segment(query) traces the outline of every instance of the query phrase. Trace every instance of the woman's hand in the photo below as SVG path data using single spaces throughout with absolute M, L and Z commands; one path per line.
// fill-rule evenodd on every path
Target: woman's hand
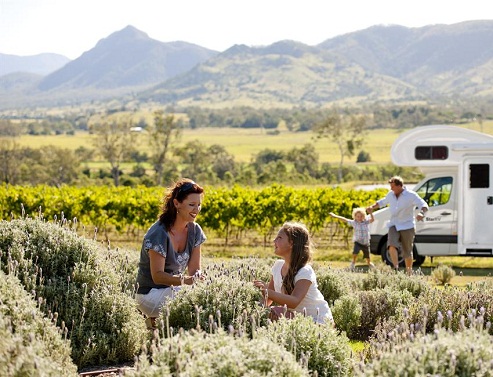
M 196 271 L 192 277 L 194 284 L 197 281 L 201 281 L 205 280 L 206 276 L 200 269 L 198 270 L 196 270 Z

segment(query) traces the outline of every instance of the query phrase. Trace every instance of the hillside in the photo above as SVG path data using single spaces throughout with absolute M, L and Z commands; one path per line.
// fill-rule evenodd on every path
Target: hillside
M 493 21 L 471 21 L 450 25 L 438 25 L 419 28 L 407 28 L 400 26 L 377 26 L 328 40 L 318 45 L 322 49 L 345 56 L 349 61 L 362 67 L 366 70 L 390 76 L 404 81 L 430 96 L 477 95 L 491 94 L 490 88 L 493 81 L 493 49 L 488 41 L 493 40 Z
M 433 25 L 417 28 L 408 28 L 396 25 L 376 26 L 328 39 L 316 46 L 309 46 L 298 42 L 283 40 L 268 46 L 254 47 L 235 45 L 222 53 L 184 42 L 163 43 L 149 38 L 146 33 L 129 26 L 99 41 L 95 47 L 54 72 L 37 79 L 0 77 L 0 108 L 18 106 L 74 104 L 83 101 L 111 99 L 125 103 L 130 100 L 140 102 L 154 101 L 162 105 L 222 107 L 241 106 L 264 107 L 318 107 L 333 103 L 346 106 L 376 103 L 380 104 L 419 101 L 447 101 L 451 99 L 493 99 L 493 46 L 493 21 L 469 21 L 450 25 Z
M 352 62 L 343 55 L 292 41 L 281 41 L 270 46 L 253 48 L 242 45 L 234 46 L 223 53 L 199 65 L 186 74 L 167 81 L 142 94 L 141 100 L 151 99 L 163 103 L 175 101 L 183 105 L 200 105 L 212 106 L 220 104 L 261 106 L 268 107 L 316 106 L 322 104 L 333 102 L 349 103 L 360 100 L 376 99 L 388 99 L 397 100 L 412 96 L 418 97 L 418 91 L 412 86 L 403 81 L 384 74 L 369 72 L 359 65 Z
M 42 91 L 68 88 L 73 89 L 88 88 L 109 89 L 131 87 L 140 87 L 163 81 L 188 71 L 197 64 L 213 56 L 215 52 L 198 46 L 182 42 L 163 43 L 150 38 L 146 34 L 131 26 L 127 26 L 126 28 L 99 41 L 95 47 L 59 70 L 49 75 L 42 80 L 38 87 Z
M 0 53 L 0 77 L 7 74 L 24 72 L 27 73 L 43 75 L 47 75 L 61 68 L 71 60 L 66 57 L 58 54 L 48 53 L 41 54 L 30 56 L 19 56 Z

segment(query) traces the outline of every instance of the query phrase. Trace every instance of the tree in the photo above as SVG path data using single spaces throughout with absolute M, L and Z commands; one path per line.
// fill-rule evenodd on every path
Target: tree
M 21 132 L 20 126 L 18 124 L 14 124 L 9 120 L 4 119 L 0 119 L 0 136 L 5 137 L 10 137 L 14 138 L 20 136 Z
M 19 170 L 19 165 L 20 155 L 19 151 L 20 147 L 14 138 L 4 138 L 0 140 L 0 181 L 9 184 L 18 184 Z
M 151 158 L 156 175 L 156 185 L 162 186 L 165 167 L 165 163 L 167 162 L 167 155 L 170 149 L 171 142 L 179 138 L 180 134 L 180 130 L 176 121 L 174 115 L 167 115 L 165 116 L 163 111 L 159 110 L 159 111 L 154 112 L 154 123 L 149 133 L 151 149 L 154 153 Z
M 322 122 L 315 124 L 313 131 L 315 132 L 317 139 L 328 138 L 337 145 L 340 156 L 340 160 L 338 172 L 338 183 L 341 183 L 342 179 L 342 169 L 344 161 L 344 157 L 350 157 L 354 155 L 355 149 L 360 147 L 363 143 L 365 130 L 367 119 L 365 116 L 350 115 L 346 114 L 341 114 L 334 110 L 326 116 L 326 117 Z
M 316 177 L 318 172 L 319 156 L 312 144 L 307 144 L 300 148 L 294 148 L 289 151 L 287 155 L 289 161 L 292 162 L 296 171 L 301 174 L 307 174 L 312 177 Z
M 225 174 L 229 172 L 233 177 L 235 171 L 236 165 L 234 160 L 234 156 L 227 152 L 224 146 L 216 144 L 212 144 L 208 149 L 208 153 L 210 157 L 212 165 L 212 169 L 216 175 L 220 180 L 225 180 Z
M 188 142 L 182 148 L 176 148 L 175 153 L 176 156 L 181 158 L 181 163 L 186 166 L 182 170 L 182 175 L 195 180 L 198 180 L 198 176 L 208 171 L 211 167 L 211 157 L 207 148 L 203 143 L 198 140 L 193 140 Z
M 59 187 L 65 184 L 70 185 L 76 182 L 81 172 L 80 161 L 75 153 L 68 149 L 51 146 L 45 146 L 40 148 L 41 156 L 41 162 L 44 166 L 44 171 L 46 175 L 46 183 L 50 185 Z
M 120 170 L 120 166 L 123 161 L 128 158 L 135 149 L 135 133 L 131 132 L 132 122 L 127 118 L 119 120 L 105 121 L 98 123 L 91 124 L 91 131 L 97 136 L 94 140 L 94 144 L 97 151 L 104 159 L 110 163 L 112 176 L 115 186 L 119 186 Z
M 360 151 L 357 157 L 356 163 L 370 162 L 371 160 L 370 154 L 368 152 L 361 150 L 363 151 Z
M 281 161 L 285 159 L 285 154 L 283 151 L 279 151 L 272 149 L 267 148 L 258 152 L 257 154 L 253 156 L 253 160 L 252 165 L 255 167 L 257 174 L 261 174 L 265 168 L 268 163 L 274 162 Z

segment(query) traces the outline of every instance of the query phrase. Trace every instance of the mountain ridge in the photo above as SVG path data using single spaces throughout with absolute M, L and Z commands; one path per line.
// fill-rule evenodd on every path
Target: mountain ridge
M 42 75 L 46 75 L 57 70 L 70 61 L 70 59 L 62 55 L 53 53 L 44 53 L 28 56 L 20 56 L 0 53 L 0 77 L 9 74 L 22 72 Z
M 70 100 L 116 98 L 124 99 L 130 92 L 133 100 L 181 106 L 237 106 L 276 107 L 343 105 L 359 105 L 372 102 L 377 103 L 433 100 L 438 98 L 475 97 L 491 97 L 493 93 L 493 50 L 489 43 L 493 38 L 493 20 L 464 21 L 451 25 L 430 25 L 418 28 L 409 28 L 397 25 L 378 25 L 325 40 L 318 45 L 310 46 L 293 40 L 282 40 L 266 46 L 233 45 L 222 53 L 184 42 L 160 42 L 149 38 L 147 34 L 130 25 L 98 41 L 95 47 L 57 70 L 43 77 L 31 77 L 33 90 L 27 90 L 28 78 L 20 79 L 17 89 L 12 78 L 0 77 L 0 106 L 6 106 L 2 97 L 25 93 L 24 102 L 35 102 L 41 98 L 49 103 L 50 97 L 70 101 L 63 93 L 72 93 Z

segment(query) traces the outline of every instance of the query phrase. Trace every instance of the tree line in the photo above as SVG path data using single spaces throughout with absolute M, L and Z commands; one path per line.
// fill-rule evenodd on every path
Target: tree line
M 29 185 L 46 184 L 55 186 L 68 185 L 91 185 L 98 184 L 120 186 L 157 186 L 166 185 L 183 176 L 191 177 L 204 184 L 226 184 L 263 185 L 275 182 L 287 184 L 333 184 L 348 181 L 379 181 L 404 170 L 392 166 L 345 166 L 345 158 L 353 157 L 362 143 L 369 126 L 368 116 L 332 110 L 327 112 L 311 129 L 318 138 L 329 138 L 337 147 L 340 157 L 339 164 L 321 163 L 312 143 L 293 148 L 287 152 L 266 148 L 253 155 L 250 162 L 236 162 L 234 156 L 219 144 L 207 146 L 198 140 L 191 140 L 181 147 L 177 145 L 184 124 L 173 114 L 158 110 L 153 113 L 153 121 L 145 125 L 146 147 L 139 150 L 136 140 L 138 134 L 131 130 L 140 129 L 128 113 L 93 115 L 87 129 L 93 134 L 93 148 L 79 148 L 75 151 L 54 146 L 39 148 L 20 147 L 14 134 L 0 139 L 0 181 L 12 185 Z M 109 168 L 89 169 L 85 163 L 97 158 L 107 163 Z M 371 157 L 361 150 L 356 162 L 367 162 Z M 133 167 L 124 169 L 129 163 Z
M 246 107 L 227 109 L 207 109 L 191 107 L 179 110 L 186 117 L 177 117 L 171 108 L 155 111 L 152 120 L 144 119 L 134 120 L 127 116 L 117 115 L 136 112 L 139 108 L 131 109 L 124 107 L 97 112 L 93 109 L 55 116 L 38 113 L 17 115 L 16 121 L 5 116 L 0 119 L 0 182 L 11 184 L 30 184 L 68 185 L 107 184 L 133 186 L 141 184 L 147 186 L 168 184 L 181 176 L 188 176 L 206 184 L 234 183 L 253 185 L 275 182 L 289 184 L 310 183 L 331 184 L 357 180 L 380 181 L 397 170 L 392 166 L 345 166 L 346 159 L 354 157 L 367 131 L 376 128 L 397 128 L 436 123 L 458 123 L 475 119 L 481 122 L 488 117 L 482 108 L 467 111 L 462 105 L 451 109 L 423 105 L 417 106 L 373 107 L 369 109 L 257 109 Z M 182 147 L 175 147 L 175 142 L 184 128 L 223 127 L 250 128 L 264 128 L 267 132 L 276 133 L 281 124 L 292 132 L 312 131 L 320 138 L 327 138 L 336 145 L 340 158 L 338 164 L 320 163 L 313 144 L 307 144 L 293 149 L 287 152 L 265 149 L 254 155 L 249 163 L 240 163 L 221 145 L 206 146 L 197 140 L 189 142 Z M 78 130 L 85 130 L 94 134 L 94 148 L 80 148 L 74 151 L 53 146 L 40 148 L 21 147 L 16 140 L 22 134 L 41 135 L 71 134 Z M 136 135 L 131 129 L 143 129 L 149 136 L 147 150 L 137 150 L 135 141 Z M 90 169 L 83 163 L 98 158 L 109 164 L 110 168 Z M 366 151 L 360 150 L 355 162 L 368 162 L 372 158 Z M 122 169 L 122 165 L 131 163 L 132 169 Z

